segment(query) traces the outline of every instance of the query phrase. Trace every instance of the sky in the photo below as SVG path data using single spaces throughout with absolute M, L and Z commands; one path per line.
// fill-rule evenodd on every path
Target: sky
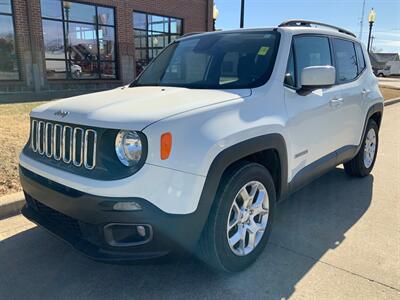
M 359 37 L 360 35 L 360 23 L 362 11 L 363 0 L 256 0 L 245 0 L 245 28 L 276 26 L 282 22 L 289 19 L 304 19 L 318 21 L 342 27 L 353 32 Z M 400 0 L 366 0 L 362 37 L 362 41 L 367 44 L 369 26 L 368 19 L 369 11 L 374 8 L 376 15 L 376 20 L 372 30 L 373 40 L 373 49 L 379 52 L 400 52 Z M 217 29 L 234 29 L 239 27 L 240 19 L 240 0 L 214 0 L 219 12 L 219 16 L 216 23 Z

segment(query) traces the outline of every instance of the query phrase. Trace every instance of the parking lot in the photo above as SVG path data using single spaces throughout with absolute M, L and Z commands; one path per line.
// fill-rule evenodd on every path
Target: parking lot
M 237 299 L 241 298 L 254 299 L 400 299 L 400 103 L 385 107 L 383 124 L 381 129 L 379 154 L 373 174 L 363 179 L 348 178 L 341 168 L 337 168 L 294 195 L 280 206 L 270 243 L 258 261 L 250 268 L 242 273 L 230 275 L 215 273 L 194 259 L 188 257 L 172 258 L 162 263 L 150 262 L 138 265 L 108 265 L 91 261 L 20 216 L 0 220 L 0 298 L 5 299 L 126 299 L 170 299 L 205 299 Z

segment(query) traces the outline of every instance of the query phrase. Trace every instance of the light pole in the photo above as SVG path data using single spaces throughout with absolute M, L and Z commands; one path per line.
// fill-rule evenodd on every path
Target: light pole
M 369 54 L 370 51 L 371 43 L 371 40 L 372 28 L 376 18 L 376 14 L 373 8 L 372 8 L 370 12 L 368 17 L 369 25 L 369 32 L 367 48 Z
M 241 6 L 240 21 L 240 28 L 244 28 L 244 16 L 245 4 L 245 0 L 241 0 Z
M 219 11 L 216 5 L 217 4 L 214 4 L 213 9 L 213 31 L 217 30 L 216 29 L 216 20 L 217 20 L 219 15 Z

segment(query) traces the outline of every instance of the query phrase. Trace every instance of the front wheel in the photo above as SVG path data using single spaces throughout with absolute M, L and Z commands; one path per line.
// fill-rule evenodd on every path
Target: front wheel
M 357 155 L 350 161 L 344 164 L 344 168 L 346 173 L 351 176 L 359 177 L 363 177 L 368 175 L 372 170 L 375 163 L 376 158 L 378 149 L 378 126 L 374 120 L 370 119 L 367 124 L 366 133 L 363 140 L 362 145 Z
M 275 207 L 276 197 L 273 179 L 267 169 L 258 163 L 245 163 L 233 169 L 225 175 L 220 186 L 211 212 L 200 241 L 199 250 L 200 257 L 207 263 L 216 269 L 227 272 L 236 272 L 244 269 L 252 264 L 262 252 L 267 243 L 271 230 Z

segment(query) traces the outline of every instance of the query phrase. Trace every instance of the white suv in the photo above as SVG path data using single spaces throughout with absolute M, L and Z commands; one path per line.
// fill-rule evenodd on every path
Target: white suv
M 368 175 L 374 166 L 378 144 L 378 133 L 383 111 L 383 99 L 365 49 L 353 34 L 343 29 L 323 24 L 319 28 L 311 27 L 316 22 L 288 21 L 275 28 L 251 29 L 199 34 L 183 37 L 167 47 L 131 85 L 112 90 L 48 103 L 33 110 L 31 114 L 31 136 L 20 157 L 20 175 L 27 202 L 23 210 L 24 215 L 62 238 L 87 255 L 101 261 L 118 262 L 157 257 L 167 254 L 177 247 L 197 255 L 215 268 L 226 271 L 239 271 L 250 265 L 263 251 L 271 231 L 276 204 L 298 189 L 339 164 L 344 164 L 347 175 L 360 177 Z

